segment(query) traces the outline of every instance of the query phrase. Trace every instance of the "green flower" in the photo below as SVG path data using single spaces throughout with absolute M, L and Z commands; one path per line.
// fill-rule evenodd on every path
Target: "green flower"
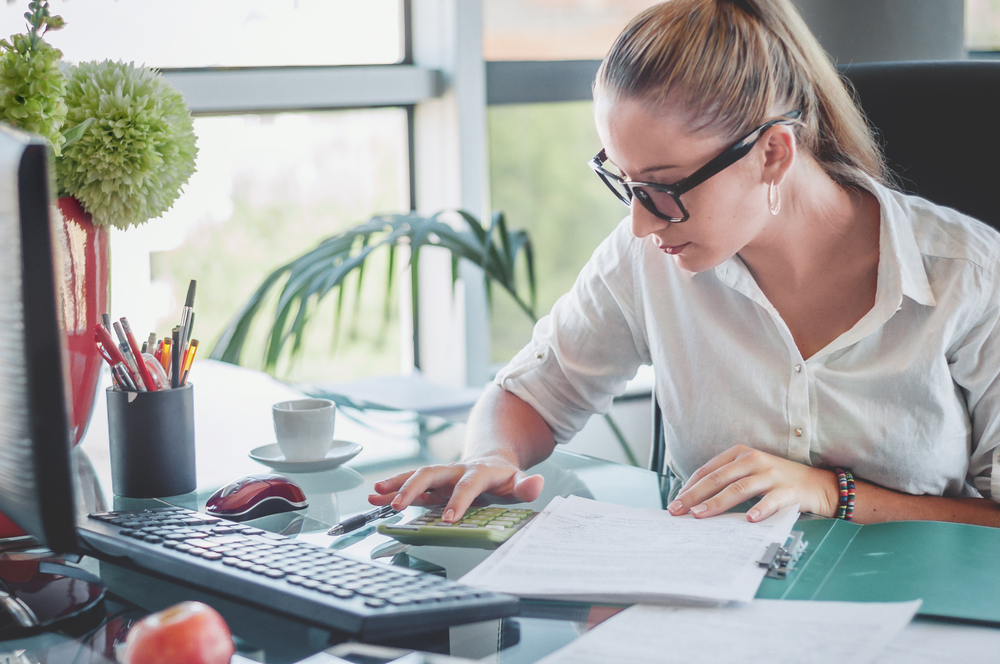
M 69 70 L 65 97 L 68 125 L 75 126 L 94 119 L 79 139 L 65 148 L 61 158 L 56 160 L 57 178 L 61 191 L 79 199 L 98 225 L 110 224 L 123 229 L 144 223 L 169 209 L 194 170 L 197 151 L 191 118 L 182 95 L 153 70 L 120 62 L 105 61 L 83 63 Z
M 12 35 L 9 40 L 0 40 L 0 119 L 24 130 L 41 135 L 50 141 L 56 155 L 60 154 L 60 147 L 65 140 L 60 131 L 67 115 L 67 107 L 63 100 L 66 78 L 57 65 L 63 54 L 33 33 Z

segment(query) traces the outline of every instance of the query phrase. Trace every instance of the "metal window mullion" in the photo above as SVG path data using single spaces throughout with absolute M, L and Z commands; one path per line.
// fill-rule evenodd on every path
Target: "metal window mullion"
M 192 113 L 197 115 L 394 106 L 407 106 L 440 96 L 443 88 L 440 72 L 434 69 L 409 65 L 380 65 L 372 66 L 311 67 L 226 69 L 163 70 L 163 77 L 182 93 Z

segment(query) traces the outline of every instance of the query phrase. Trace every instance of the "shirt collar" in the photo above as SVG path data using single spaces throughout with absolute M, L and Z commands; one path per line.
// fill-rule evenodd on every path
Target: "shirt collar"
M 908 297 L 919 304 L 927 306 L 936 306 L 936 300 L 932 291 L 920 251 L 915 238 L 912 224 L 897 199 L 898 194 L 871 180 L 868 188 L 876 197 L 880 206 L 881 227 L 880 238 L 879 292 L 883 291 L 883 280 L 890 280 L 898 284 L 899 294 Z

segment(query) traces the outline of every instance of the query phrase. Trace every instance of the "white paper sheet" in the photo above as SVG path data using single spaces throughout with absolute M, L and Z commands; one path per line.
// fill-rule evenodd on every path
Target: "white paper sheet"
M 911 623 L 897 635 L 876 660 L 880 664 L 952 664 L 956 662 L 967 664 L 984 664 L 1000 660 L 1000 628 L 956 623 L 918 620 Z
M 797 507 L 787 508 L 761 523 L 748 523 L 745 514 L 728 513 L 699 521 L 689 516 L 676 517 L 663 510 L 626 507 L 573 496 L 554 499 L 530 524 L 460 581 L 468 585 L 521 596 L 601 602 L 638 603 L 751 601 L 765 572 L 757 563 L 771 542 L 784 543 L 797 517 Z
M 538 664 L 605 664 L 609 662 L 628 662 L 632 664 L 660 664 L 672 662 L 715 664 L 722 662 L 739 662 L 743 664 L 861 664 L 879 661 L 878 654 L 907 624 L 920 606 L 920 601 L 890 603 L 756 600 L 749 604 L 718 607 L 672 607 L 637 605 L 623 611 L 543 660 Z

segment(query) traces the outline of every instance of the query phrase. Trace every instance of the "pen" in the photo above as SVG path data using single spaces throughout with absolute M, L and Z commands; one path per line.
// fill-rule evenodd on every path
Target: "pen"
M 128 322 L 126 317 L 120 318 L 120 324 L 125 334 L 126 339 L 134 357 L 136 362 L 138 372 L 147 390 L 152 391 L 156 390 L 149 372 L 142 357 L 143 352 L 139 347 Z
M 180 340 L 181 331 L 179 327 L 174 327 L 172 331 L 172 336 L 170 364 L 170 372 L 171 388 L 176 390 L 180 385 L 180 379 L 182 352 L 182 348 Z
M 113 322 L 113 328 L 120 341 L 119 346 L 122 355 L 125 359 L 125 364 L 130 373 L 134 383 L 139 387 L 140 391 L 145 391 L 144 386 L 144 378 L 140 373 L 138 367 L 138 363 L 134 355 L 128 340 L 125 335 L 123 328 L 120 322 Z
M 124 363 L 126 359 L 121 354 L 117 345 L 112 338 L 108 330 L 101 324 L 96 324 L 94 327 L 95 334 L 103 347 L 113 361 L 113 364 Z
M 330 544 L 329 548 L 336 550 L 341 550 L 349 547 L 363 540 L 377 530 L 373 524 L 365 527 L 355 530 L 348 534 L 338 537 Z M 392 524 L 399 521 L 403 518 L 401 514 L 398 514 L 385 519 L 382 523 L 386 525 Z
M 131 376 L 124 362 L 119 362 L 113 367 L 113 371 L 116 377 L 123 386 L 126 391 L 139 391 Z
M 393 515 L 399 512 L 390 506 L 384 506 L 347 519 L 330 528 L 327 535 L 338 535 L 350 532 L 359 528 L 375 520 Z
M 196 280 L 191 280 L 189 284 L 188 290 L 186 295 L 185 304 L 182 310 L 181 327 L 182 334 L 181 339 L 182 347 L 188 343 L 191 337 L 191 330 L 192 326 L 191 317 L 193 313 L 193 307 L 196 289 Z

